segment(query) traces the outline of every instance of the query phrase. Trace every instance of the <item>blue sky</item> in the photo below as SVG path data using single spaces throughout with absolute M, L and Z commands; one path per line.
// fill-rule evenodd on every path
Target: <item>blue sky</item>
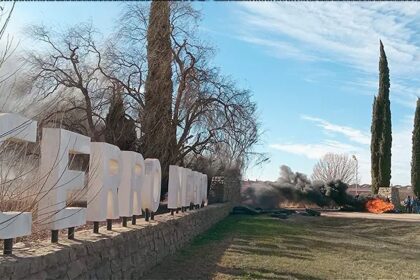
M 314 163 L 327 152 L 354 154 L 358 157 L 362 183 L 370 182 L 370 155 L 369 151 L 371 112 L 373 97 L 377 92 L 379 44 L 379 38 L 383 41 L 388 58 L 391 80 L 391 104 L 393 127 L 393 149 L 392 184 L 408 184 L 410 180 L 411 132 L 416 99 L 420 92 L 420 3 L 350 3 L 239 2 L 202 2 L 193 4 L 202 11 L 201 36 L 217 48 L 214 64 L 220 66 L 223 72 L 231 76 L 242 86 L 252 90 L 254 99 L 258 105 L 262 128 L 265 132 L 259 150 L 268 153 L 271 159 L 269 163 L 257 168 L 250 168 L 244 176 L 250 179 L 274 180 L 278 177 L 279 165 L 286 164 L 295 170 L 310 174 Z M 124 4 L 115 2 L 23 2 L 17 4 L 9 30 L 21 43 L 20 48 L 26 48 L 25 39 L 19 31 L 27 24 L 40 22 L 58 28 L 79 22 L 90 21 L 105 34 L 112 31 L 114 23 Z

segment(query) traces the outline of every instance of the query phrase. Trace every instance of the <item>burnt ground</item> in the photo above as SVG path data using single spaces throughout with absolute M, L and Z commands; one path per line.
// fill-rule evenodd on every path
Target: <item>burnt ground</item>
M 284 220 L 262 216 L 230 216 L 205 233 L 196 238 L 190 245 L 173 256 L 169 257 L 160 265 L 154 268 L 144 279 L 367 279 L 420 279 L 420 223 L 390 220 L 383 220 L 348 217 L 307 217 L 295 215 L 288 219 Z

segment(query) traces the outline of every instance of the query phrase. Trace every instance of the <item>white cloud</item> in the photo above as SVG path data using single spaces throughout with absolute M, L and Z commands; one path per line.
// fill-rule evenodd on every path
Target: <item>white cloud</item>
M 405 4 L 390 3 L 384 4 L 327 3 L 258 3 L 246 2 L 242 4 L 243 20 L 248 31 L 255 31 L 250 33 L 258 37 L 272 35 L 271 38 L 286 38 L 295 42 L 295 47 L 300 50 L 304 49 L 316 53 L 324 55 L 326 50 L 330 51 L 329 57 L 334 56 L 334 60 L 338 60 L 350 63 L 364 71 L 368 69 L 377 72 L 379 39 L 384 41 L 388 56 L 395 59 L 395 65 L 399 70 L 406 71 L 408 62 L 415 61 L 420 64 L 419 58 L 414 54 L 419 50 L 415 43 L 410 42 L 410 38 L 416 35 L 418 29 L 411 27 L 414 20 L 419 21 L 416 13 L 406 13 L 407 5 L 414 11 L 420 12 L 420 6 L 416 4 Z
M 350 144 L 343 141 L 338 141 L 329 139 L 325 139 L 316 143 L 292 143 L 288 142 L 271 144 L 269 147 L 276 150 L 304 157 L 314 162 L 318 160 L 328 153 L 335 153 L 352 155 L 356 155 L 359 163 L 359 170 L 362 183 L 370 183 L 370 167 L 371 169 L 370 160 L 370 133 L 366 131 L 362 131 L 348 126 L 339 126 L 317 117 L 302 116 L 302 118 L 313 122 L 318 126 L 331 133 L 338 133 L 348 137 L 355 144 Z M 391 183 L 405 185 L 410 184 L 411 140 L 411 124 L 407 123 L 406 119 L 413 116 L 406 116 L 402 121 L 403 127 L 394 130 L 393 134 L 392 155 L 392 176 Z
M 269 146 L 270 148 L 292 154 L 305 157 L 313 161 L 314 163 L 328 153 L 332 153 L 354 155 L 357 157 L 359 164 L 359 176 L 362 182 L 370 182 L 370 159 L 369 148 L 364 145 L 359 147 L 359 146 L 352 145 L 337 141 L 327 139 L 322 141 L 319 143 L 302 144 L 298 143 L 283 143 L 273 144 Z
M 325 140 L 321 143 L 313 144 L 300 144 L 292 143 L 276 144 L 272 144 L 268 147 L 278 150 L 298 155 L 302 155 L 310 159 L 314 159 L 316 160 L 322 158 L 325 154 L 330 153 L 355 153 L 360 149 L 357 147 L 337 141 L 331 140 Z
M 377 79 L 379 50 L 379 38 L 384 42 L 391 73 L 391 98 L 402 105 L 412 107 L 413 101 L 420 92 L 413 84 L 416 77 L 420 76 L 420 39 L 418 31 L 420 24 L 420 6 L 416 3 L 346 3 L 320 2 L 298 3 L 288 2 L 276 3 L 270 2 L 262 3 L 244 2 L 240 5 L 239 18 L 242 28 L 238 30 L 238 35 L 242 40 L 265 47 L 276 57 L 286 57 L 297 58 L 301 60 L 326 60 L 342 63 L 362 72 L 365 79 Z M 371 85 L 377 88 L 377 82 Z M 376 90 L 370 93 L 375 94 Z
M 268 48 L 268 53 L 274 56 L 279 58 L 283 58 L 292 57 L 292 58 L 304 61 L 311 61 L 320 60 L 317 57 L 297 48 L 291 44 L 283 41 L 274 40 L 270 39 L 264 39 L 256 37 L 243 35 L 240 39 L 249 43 L 259 45 Z
M 332 123 L 327 121 L 320 118 L 308 116 L 306 115 L 302 115 L 301 117 L 302 119 L 311 121 L 317 124 L 317 126 L 322 128 L 328 132 L 335 132 L 343 135 L 347 137 L 350 141 L 358 143 L 367 145 L 370 144 L 370 134 L 368 133 L 363 132 L 360 130 L 347 126 L 343 126 L 335 124 Z

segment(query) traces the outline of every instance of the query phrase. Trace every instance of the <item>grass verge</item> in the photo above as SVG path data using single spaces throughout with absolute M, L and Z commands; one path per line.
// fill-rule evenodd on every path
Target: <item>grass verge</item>
M 420 224 L 391 221 L 294 216 L 286 221 L 263 216 L 229 216 L 205 233 L 194 239 L 192 244 L 166 260 L 152 271 L 146 278 L 155 279 L 420 279 Z

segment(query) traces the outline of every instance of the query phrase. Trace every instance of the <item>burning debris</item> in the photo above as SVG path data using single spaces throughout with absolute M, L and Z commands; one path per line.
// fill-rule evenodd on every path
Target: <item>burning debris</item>
M 367 211 L 378 214 L 380 213 L 389 212 L 393 210 L 394 210 L 394 205 L 390 202 L 385 201 L 379 198 L 374 198 L 369 200 L 368 200 L 365 205 Z
M 275 209 L 287 205 L 294 204 L 304 208 L 316 206 L 321 207 L 341 207 L 341 209 L 348 211 L 368 211 L 374 213 L 382 213 L 388 211 L 392 211 L 394 208 L 393 204 L 385 201 L 380 198 L 361 196 L 356 197 L 347 193 L 348 185 L 338 180 L 326 183 L 318 182 L 311 182 L 306 175 L 298 172 L 294 172 L 287 166 L 284 165 L 280 167 L 280 178 L 275 182 L 263 182 L 254 184 L 243 191 L 242 195 L 246 203 L 264 209 Z

